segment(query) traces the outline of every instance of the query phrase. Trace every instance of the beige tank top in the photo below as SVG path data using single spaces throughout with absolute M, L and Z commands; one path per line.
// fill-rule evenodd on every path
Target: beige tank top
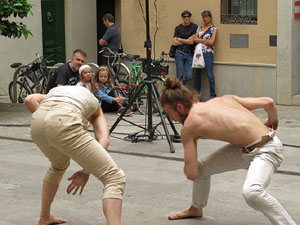
M 97 99 L 88 89 L 81 86 L 62 86 L 58 87 L 52 88 L 43 101 L 43 102 L 52 101 L 60 101 L 69 103 L 74 105 L 78 107 L 81 111 L 81 112 L 85 119 L 89 119 L 92 114 L 96 111 L 99 105 L 99 103 Z

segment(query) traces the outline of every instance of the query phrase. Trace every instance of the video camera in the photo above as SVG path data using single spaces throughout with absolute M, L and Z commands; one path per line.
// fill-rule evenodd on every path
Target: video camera
M 163 76 L 168 75 L 169 69 L 169 65 L 164 65 L 162 64 L 162 60 L 152 60 L 150 70 L 150 74 L 153 75 L 161 75 Z M 146 60 L 143 60 L 143 72 L 147 73 L 148 75 L 148 70 Z

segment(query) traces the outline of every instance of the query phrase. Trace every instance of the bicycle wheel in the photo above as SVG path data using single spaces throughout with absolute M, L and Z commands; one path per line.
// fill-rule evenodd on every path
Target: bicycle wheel
M 39 82 L 42 84 L 40 93 L 45 94 L 46 94 L 48 84 L 48 80 L 47 77 L 45 77 Z
M 129 97 L 129 93 L 128 91 L 130 90 L 126 89 L 123 88 L 126 88 L 128 86 L 128 82 L 124 80 L 120 80 L 119 79 L 118 84 L 117 86 L 121 88 L 118 90 L 118 93 L 126 99 L 130 98 Z
M 118 80 L 128 81 L 129 83 L 129 78 L 130 72 L 127 66 L 123 63 L 116 63 L 116 65 L 115 63 L 113 67 L 114 73 L 115 73 Z
M 121 80 L 119 82 L 120 87 L 126 88 L 124 89 L 119 90 L 120 95 L 124 97 L 125 98 L 125 102 L 129 103 L 132 98 L 133 97 L 135 92 L 138 87 L 139 86 L 133 85 L 129 85 L 127 81 Z M 134 101 L 131 106 L 131 110 L 134 111 L 132 112 L 139 111 L 136 102 L 138 101 Z
M 30 90 L 29 91 L 28 87 L 24 86 L 22 82 L 18 80 L 16 82 L 16 87 L 17 95 L 16 93 L 17 99 L 17 103 L 22 103 L 20 104 L 24 103 L 24 101 L 27 95 L 32 94 Z M 9 96 L 12 102 L 13 102 L 13 93 L 14 95 L 13 88 L 13 82 L 14 81 L 10 82 L 9 87 Z
M 23 76 L 24 72 L 25 74 L 26 72 L 27 65 L 19 65 L 21 66 L 17 67 L 15 71 L 13 76 L 16 76 L 16 80 L 20 80 Z
M 120 72 L 116 74 L 116 78 L 119 82 L 124 81 L 128 83 L 126 84 L 130 83 L 129 80 L 129 75 L 128 77 L 127 73 Z
M 145 86 L 139 95 L 137 99 L 136 97 L 135 104 L 136 106 L 138 111 L 143 115 L 148 113 L 148 107 L 149 103 L 148 98 L 148 86 Z M 161 94 L 162 88 L 163 83 L 161 79 L 154 77 L 153 76 L 154 83 L 153 83 L 157 91 L 158 100 Z M 158 107 L 155 100 L 153 93 L 152 94 L 151 100 L 152 106 L 152 113 L 158 113 Z M 150 86 L 149 87 L 150 89 Z

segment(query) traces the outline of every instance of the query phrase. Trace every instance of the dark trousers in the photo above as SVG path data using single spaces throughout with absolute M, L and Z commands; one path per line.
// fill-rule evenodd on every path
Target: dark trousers
M 123 102 L 122 104 L 120 103 L 115 102 L 109 103 L 105 101 L 102 101 L 101 106 L 103 112 L 117 112 L 120 108 L 128 106 L 127 105 L 127 103 Z M 112 89 L 108 94 L 109 96 L 114 97 L 114 98 L 119 96 L 118 92 L 114 89 Z

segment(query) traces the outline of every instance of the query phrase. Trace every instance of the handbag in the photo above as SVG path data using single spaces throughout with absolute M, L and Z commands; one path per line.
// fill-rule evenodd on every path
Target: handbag
M 192 68 L 203 68 L 205 67 L 205 63 L 202 51 L 202 44 L 200 43 L 199 42 L 196 46 L 193 57 Z
M 171 58 L 175 58 L 176 46 L 172 45 L 171 46 L 169 52 L 169 57 Z

